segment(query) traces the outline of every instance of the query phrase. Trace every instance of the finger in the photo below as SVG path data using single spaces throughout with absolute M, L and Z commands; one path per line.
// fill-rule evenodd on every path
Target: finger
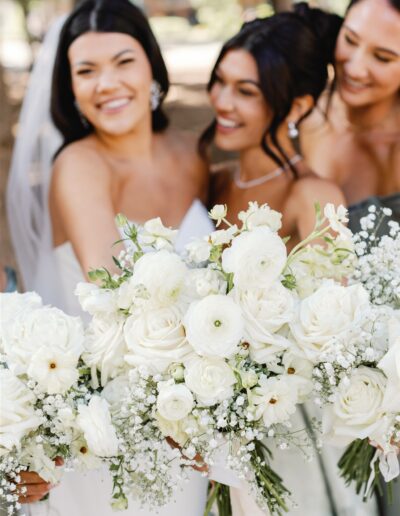
M 20 483 L 23 484 L 38 484 L 45 483 L 45 482 L 37 473 L 33 472 L 26 471 L 20 473 L 21 480 Z
M 18 492 L 23 496 L 45 496 L 50 490 L 52 486 L 48 483 L 44 483 L 40 484 L 21 484 L 17 485 L 17 492 Z
M 58 466 L 62 466 L 64 465 L 64 461 L 62 457 L 56 457 L 54 460 L 54 461 L 57 467 Z

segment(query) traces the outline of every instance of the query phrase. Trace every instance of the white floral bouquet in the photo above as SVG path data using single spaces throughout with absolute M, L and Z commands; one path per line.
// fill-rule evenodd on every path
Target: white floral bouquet
M 120 454 L 109 461 L 114 481 L 114 507 L 126 508 L 130 493 L 149 505 L 161 505 L 170 500 L 174 488 L 189 466 L 211 468 L 223 450 L 225 464 L 249 484 L 261 508 L 279 514 L 287 509 L 288 491 L 270 464 L 271 452 L 264 439 L 279 435 L 278 444 L 290 441 L 290 418 L 311 393 L 315 346 L 306 332 L 313 332 L 313 319 L 304 318 L 300 300 L 311 291 L 327 289 L 324 279 L 339 280 L 352 268 L 351 233 L 345 228 L 346 212 L 341 208 L 336 212 L 331 204 L 325 208 L 325 217 L 317 208 L 317 221 L 313 233 L 287 255 L 286 242 L 277 233 L 281 226 L 281 215 L 267 206 L 250 203 L 248 210 L 240 213 L 241 228 L 226 221 L 226 207 L 218 205 L 209 213 L 218 226 L 222 221 L 228 226 L 189 244 L 183 257 L 174 252 L 173 242 L 176 232 L 163 226 L 160 219 L 154 219 L 141 226 L 130 225 L 122 215 L 117 218 L 131 247 L 115 261 L 121 272 L 112 276 L 106 269 L 92 270 L 91 279 L 103 281 L 102 287 L 87 283 L 78 285 L 77 291 L 82 307 L 92 315 L 86 336 L 84 361 L 91 368 L 93 380 L 102 390 L 102 398 L 107 399 L 120 444 Z M 205 513 L 210 511 L 215 499 L 228 501 L 223 486 L 217 485 L 213 491 Z M 325 299 L 323 308 L 330 311 L 338 306 Z M 311 284 L 306 277 L 312 269 L 314 277 Z
M 338 464 L 341 472 L 348 483 L 354 482 L 357 491 L 366 498 L 376 490 L 381 491 L 380 472 L 388 485 L 399 474 L 398 457 L 400 438 L 400 314 L 398 310 L 400 297 L 400 237 L 399 224 L 391 219 L 387 223 L 388 234 L 378 237 L 379 229 L 391 214 L 390 210 L 371 206 L 367 217 L 361 220 L 361 232 L 354 235 L 354 248 L 358 259 L 347 287 L 341 286 L 341 294 L 328 294 L 330 310 L 325 324 L 321 318 L 321 299 L 314 295 L 310 299 L 315 305 L 315 312 L 311 314 L 315 325 L 312 337 L 316 349 L 314 377 L 315 397 L 318 403 L 325 405 L 324 428 L 328 440 L 339 445 L 349 445 Z M 337 298 L 336 310 L 332 303 Z
M 41 298 L 35 293 L 17 294 L 0 294 L 0 382 L 1 396 L 0 419 L 0 464 L 1 478 L 0 495 L 7 508 L 7 514 L 17 513 L 20 507 L 18 499 L 25 491 L 17 492 L 16 485 L 20 480 L 20 473 L 28 469 L 37 472 L 46 482 L 57 483 L 65 467 L 86 468 L 100 467 L 102 457 L 116 454 L 118 443 L 113 426 L 109 423 L 109 428 L 114 434 L 112 445 L 103 438 L 97 442 L 92 439 L 94 425 L 106 428 L 108 409 L 105 401 L 96 396 L 90 385 L 90 370 L 82 362 L 81 355 L 83 351 L 84 335 L 83 325 L 79 318 L 68 316 L 58 309 L 50 306 L 43 306 Z M 56 466 L 57 457 L 63 459 L 64 467 Z M 100 416 L 105 413 L 103 422 Z

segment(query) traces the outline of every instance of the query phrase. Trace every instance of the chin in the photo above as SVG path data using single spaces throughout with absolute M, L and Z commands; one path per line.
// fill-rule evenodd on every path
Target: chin
M 231 152 L 238 152 L 242 150 L 243 148 L 243 144 L 236 139 L 227 137 L 226 135 L 219 135 L 218 132 L 215 136 L 214 140 L 214 144 L 221 150 Z

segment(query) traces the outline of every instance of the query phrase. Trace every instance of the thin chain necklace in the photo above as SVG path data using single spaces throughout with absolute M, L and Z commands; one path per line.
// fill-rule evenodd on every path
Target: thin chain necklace
M 235 171 L 233 179 L 236 186 L 240 189 L 246 189 L 261 185 L 279 176 L 289 168 L 289 164 L 294 165 L 302 160 L 302 156 L 296 153 L 288 162 L 288 163 L 268 173 L 263 176 L 246 181 L 240 180 L 240 169 L 238 165 Z

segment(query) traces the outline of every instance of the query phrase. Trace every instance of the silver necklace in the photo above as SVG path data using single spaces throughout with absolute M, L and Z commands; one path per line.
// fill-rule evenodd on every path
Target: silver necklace
M 297 154 L 291 158 L 288 163 L 268 173 L 263 176 L 246 181 L 240 180 L 240 169 L 238 165 L 234 173 L 234 181 L 236 186 L 240 189 L 246 189 L 258 186 L 275 178 L 279 176 L 289 168 L 289 164 L 294 165 L 299 162 L 303 157 Z

